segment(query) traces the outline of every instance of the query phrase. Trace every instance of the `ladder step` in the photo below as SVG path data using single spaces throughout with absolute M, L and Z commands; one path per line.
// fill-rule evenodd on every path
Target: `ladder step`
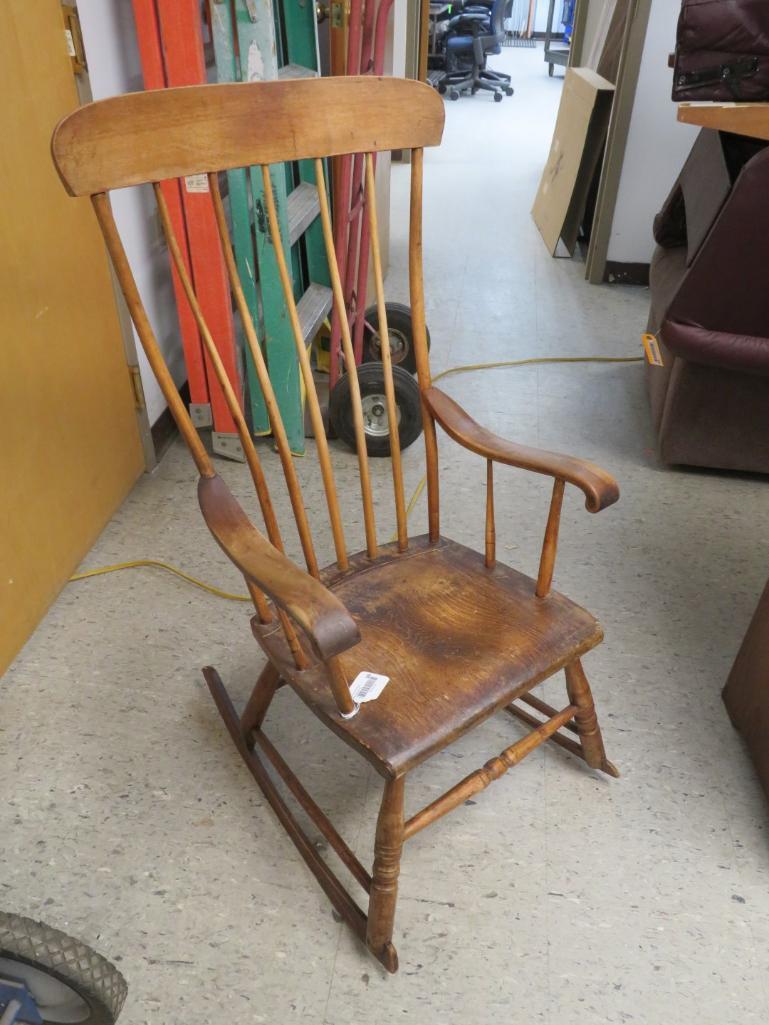
M 311 283 L 297 305 L 297 310 L 305 344 L 309 344 L 315 336 L 331 309 L 333 300 L 331 288 L 315 283 Z
M 313 78 L 318 77 L 318 71 L 295 63 L 290 63 L 278 69 L 278 79 Z
M 296 242 L 320 213 L 320 206 L 316 188 L 308 182 L 302 182 L 290 193 L 287 199 L 287 206 L 289 237 L 290 246 Z

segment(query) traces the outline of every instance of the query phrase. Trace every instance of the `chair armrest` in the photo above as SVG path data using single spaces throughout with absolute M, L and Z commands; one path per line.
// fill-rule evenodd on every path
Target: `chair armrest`
M 464 447 L 490 460 L 560 479 L 575 485 L 586 495 L 586 508 L 591 512 L 599 512 L 619 499 L 619 485 L 607 472 L 588 462 L 568 456 L 519 445 L 501 438 L 477 423 L 452 399 L 438 388 L 431 387 L 422 392 L 422 397 L 431 415 L 454 440 Z
M 304 631 L 318 657 L 325 660 L 346 650 L 359 642 L 360 636 L 357 624 L 340 600 L 320 582 L 298 567 L 276 549 L 252 524 L 221 478 L 214 476 L 210 478 L 201 477 L 198 486 L 199 503 L 206 523 L 220 547 L 250 582 L 265 592 Z

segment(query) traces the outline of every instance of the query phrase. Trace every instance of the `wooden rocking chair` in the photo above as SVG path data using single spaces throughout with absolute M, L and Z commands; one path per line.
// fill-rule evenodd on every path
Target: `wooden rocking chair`
M 475 423 L 452 399 L 431 384 L 424 318 L 421 209 L 424 147 L 440 144 L 444 118 L 442 100 L 420 82 L 364 77 L 187 87 L 130 94 L 87 105 L 61 121 L 52 139 L 55 164 L 70 195 L 90 197 L 135 326 L 161 388 L 200 473 L 199 502 L 207 525 L 224 552 L 243 574 L 256 609 L 251 627 L 268 661 L 240 718 L 214 668 L 203 669 L 216 705 L 241 755 L 298 850 L 339 913 L 387 970 L 398 970 L 392 935 L 403 843 L 498 778 L 548 738 L 612 777 L 618 773 L 607 759 L 580 656 L 602 641 L 602 629 L 591 615 L 551 589 L 562 499 L 566 482 L 584 491 L 588 511 L 597 512 L 618 500 L 618 487 L 608 474 L 587 462 L 509 443 Z M 254 527 L 212 465 L 159 352 L 112 216 L 109 190 L 152 182 L 172 260 L 236 423 L 261 508 L 266 536 Z M 314 158 L 320 211 L 354 409 L 366 550 L 349 555 L 311 364 L 303 340 L 279 232 L 269 164 Z M 261 349 L 236 270 L 218 180 L 218 171 L 260 165 L 268 219 L 301 368 L 336 555 L 334 566 L 319 568 L 299 483 Z M 323 158 L 350 153 L 362 154 L 385 376 L 398 541 L 382 544 L 377 537 L 356 369 L 333 243 Z M 173 231 L 159 181 L 206 174 L 234 301 L 262 388 L 306 563 L 303 570 L 288 559 L 260 460 L 276 458 L 267 445 L 257 451 L 203 315 Z M 372 152 L 411 149 L 410 294 L 426 450 L 428 534 L 409 539 L 377 231 Z M 384 782 L 371 873 L 356 857 L 268 739 L 262 724 L 276 690 L 288 683 L 322 722 L 376 767 Z M 537 581 L 496 562 L 493 485 L 494 462 L 550 476 L 554 483 Z M 423 809 L 404 819 L 405 774 L 503 708 L 531 727 L 529 732 Z M 487 460 L 484 556 L 440 535 L 436 423 L 454 441 Z M 265 767 L 268 761 L 369 897 L 366 915 L 306 837 Z M 356 705 L 349 684 L 367 669 L 391 678 L 378 700 Z M 532 694 L 538 684 L 564 668 L 569 703 L 557 710 Z

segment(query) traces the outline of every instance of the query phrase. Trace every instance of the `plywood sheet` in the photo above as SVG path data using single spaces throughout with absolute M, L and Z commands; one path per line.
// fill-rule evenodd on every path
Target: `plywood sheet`
M 612 83 L 617 84 L 623 47 L 625 41 L 627 21 L 631 10 L 631 0 L 616 0 L 608 30 L 599 60 L 596 66 L 597 73 Z
M 588 68 L 569 68 L 566 74 L 559 111 L 550 152 L 542 177 L 532 212 L 532 216 L 551 254 L 555 254 L 560 239 L 566 234 L 565 241 L 573 248 L 591 181 L 605 141 L 614 86 Z

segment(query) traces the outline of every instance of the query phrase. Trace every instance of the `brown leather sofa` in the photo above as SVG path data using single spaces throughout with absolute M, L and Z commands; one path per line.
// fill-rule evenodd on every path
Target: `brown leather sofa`
M 683 0 L 678 24 L 673 96 L 673 101 L 765 101 L 769 96 L 769 6 L 765 0 Z
M 769 473 L 769 146 L 759 141 L 707 130 L 701 133 L 653 228 L 657 246 L 650 269 L 651 307 L 648 330 L 657 337 L 664 366 L 647 366 L 647 382 L 661 459 L 667 463 Z

